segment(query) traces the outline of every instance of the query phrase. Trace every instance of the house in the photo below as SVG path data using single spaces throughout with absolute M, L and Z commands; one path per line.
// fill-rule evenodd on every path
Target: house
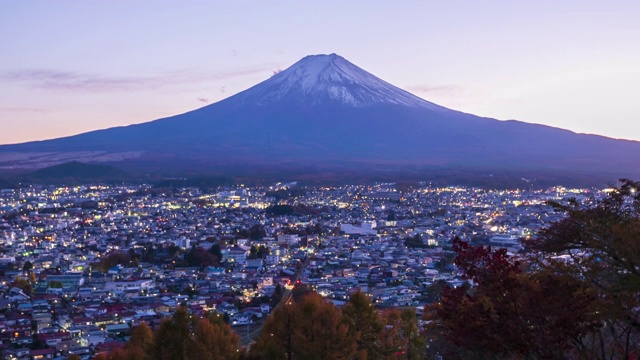
M 55 349 L 53 348 L 45 348 L 47 349 L 43 349 L 31 350 L 30 355 L 31 359 L 34 360 L 53 359 L 55 355 Z
M 277 236 L 278 242 L 280 245 L 284 245 L 291 246 L 300 243 L 300 239 L 299 235 L 295 234 L 280 234 Z
M 266 265 L 277 265 L 280 261 L 280 256 L 275 254 L 270 254 L 265 257 L 266 262 Z
M 229 249 L 228 249 L 225 255 L 226 260 L 229 262 L 234 262 L 242 264 L 244 264 L 248 257 L 250 252 L 249 249 L 244 248 L 240 246 L 235 246 Z
M 49 284 L 53 282 L 57 282 L 61 283 L 64 290 L 74 290 L 81 286 L 84 282 L 83 274 L 66 274 L 64 275 L 48 275 L 46 280 Z

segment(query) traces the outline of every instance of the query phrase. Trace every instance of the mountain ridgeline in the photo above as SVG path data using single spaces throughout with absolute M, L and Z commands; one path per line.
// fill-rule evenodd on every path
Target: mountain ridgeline
M 423 174 L 427 179 L 429 172 L 466 171 L 489 173 L 504 171 L 520 176 L 533 175 L 585 176 L 614 181 L 621 177 L 637 177 L 640 173 L 640 142 L 613 139 L 594 135 L 577 134 L 566 130 L 516 121 L 503 121 L 475 116 L 446 108 L 419 98 L 376 77 L 335 54 L 307 56 L 285 70 L 246 90 L 221 101 L 187 113 L 136 125 L 106 129 L 58 139 L 0 146 L 0 168 L 36 168 L 73 160 L 94 163 L 109 163 L 128 170 L 139 169 L 146 171 L 218 173 L 234 168 L 238 174 L 264 174 L 264 170 L 305 174 L 317 172 L 363 172 Z

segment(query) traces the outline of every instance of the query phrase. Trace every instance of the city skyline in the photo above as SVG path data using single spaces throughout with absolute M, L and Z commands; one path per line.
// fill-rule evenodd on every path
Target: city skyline
M 409 2 L 400 7 L 380 2 L 354 3 L 217 3 L 191 2 L 187 4 L 136 2 L 85 3 L 77 2 L 46 3 L 26 2 L 4 4 L 0 33 L 6 51 L 0 64 L 0 117 L 3 125 L 0 144 L 55 138 L 103 128 L 145 122 L 189 111 L 221 100 L 257 84 L 309 54 L 338 53 L 386 81 L 440 105 L 465 112 L 504 120 L 513 119 L 612 137 L 640 140 L 640 127 L 635 121 L 640 113 L 640 104 L 634 100 L 632 88 L 640 79 L 640 50 L 634 46 L 640 27 L 635 20 L 640 13 L 640 5 L 627 0 L 609 3 L 566 1 L 523 4 L 496 1 L 480 4 L 462 1 L 457 3 Z

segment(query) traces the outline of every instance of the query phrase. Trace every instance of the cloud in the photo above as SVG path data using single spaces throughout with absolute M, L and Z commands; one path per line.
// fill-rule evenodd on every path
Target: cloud
M 262 73 L 267 73 L 271 69 L 273 65 L 262 65 L 260 66 L 250 67 L 242 69 L 225 72 L 209 74 L 202 75 L 202 78 L 208 80 L 224 80 L 233 78 Z
M 171 73 L 165 73 L 147 76 L 118 76 L 46 69 L 29 69 L 16 71 L 0 72 L 0 81 L 8 82 L 23 83 L 32 88 L 38 89 L 91 92 L 125 91 L 151 89 L 186 84 L 194 84 L 224 80 L 261 73 L 268 74 L 274 64 L 266 64 L 232 71 L 213 73 L 200 73 L 192 71 L 179 71 Z
M 119 89 L 128 89 L 150 85 L 150 78 L 136 77 L 112 77 L 100 75 L 94 75 L 71 72 L 42 69 L 37 69 L 33 70 L 23 70 L 4 73 L 0 74 L 0 80 L 14 82 L 20 82 L 25 83 L 34 88 L 64 90 L 80 90 L 101 91 Z
M 427 94 L 455 95 L 463 94 L 463 90 L 461 87 L 453 85 L 416 85 L 412 86 L 408 86 L 404 89 L 412 93 Z

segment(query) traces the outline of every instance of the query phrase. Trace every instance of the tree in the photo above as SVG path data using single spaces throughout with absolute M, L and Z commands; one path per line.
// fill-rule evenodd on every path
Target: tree
M 133 360 L 138 359 L 149 359 L 154 345 L 154 335 L 152 331 L 146 323 L 143 322 L 133 329 L 130 340 L 125 344 L 124 349 L 127 353 L 128 358 Z
M 297 320 L 299 317 L 299 311 L 297 305 L 292 300 L 276 308 L 266 319 L 261 332 L 255 344 L 250 347 L 250 356 L 266 360 L 277 360 L 281 359 L 294 360 L 294 335 L 297 324 Z
M 280 301 L 282 297 L 284 291 L 282 285 L 281 287 L 280 283 L 277 283 L 273 294 L 271 298 L 271 302 L 270 303 L 271 307 L 275 307 Z
M 451 357 L 459 357 L 461 353 L 478 357 L 563 358 L 576 349 L 574 343 L 597 325 L 592 315 L 593 291 L 571 278 L 550 272 L 527 271 L 526 263 L 520 258 L 509 256 L 504 249 L 495 250 L 482 246 L 474 247 L 456 238 L 452 246 L 457 253 L 455 264 L 475 286 L 471 287 L 446 288 L 443 292 L 441 302 L 433 304 L 427 308 L 427 318 L 432 321 L 428 329 L 430 336 L 436 338 L 441 350 Z
M 190 359 L 215 360 L 234 360 L 239 359 L 241 355 L 240 340 L 239 336 L 226 324 L 219 322 L 212 324 L 207 317 L 198 321 L 194 333 L 194 342 L 191 351 Z
M 415 236 L 406 238 L 405 241 L 405 246 L 409 248 L 425 248 L 429 247 L 422 241 L 421 235 L 417 234 Z
M 63 286 L 62 282 L 58 281 L 52 281 L 48 282 L 48 287 L 51 288 L 63 288 Z
M 240 346 L 239 336 L 225 323 L 217 313 L 209 313 L 203 318 L 198 320 L 187 314 L 186 310 L 179 308 L 171 319 L 164 320 L 155 335 L 146 324 L 142 323 L 133 330 L 130 340 L 121 348 L 116 349 L 107 354 L 100 354 L 96 359 L 113 360 L 167 359 L 237 360 L 244 355 L 244 350 Z
M 319 295 L 315 293 L 308 293 L 298 302 L 291 300 L 276 309 L 265 321 L 262 331 L 255 344 L 251 346 L 250 353 L 251 358 L 268 359 L 285 359 L 290 360 L 305 359 L 351 359 L 355 357 L 356 345 L 355 340 L 349 334 L 348 325 L 344 323 L 340 310 L 332 304 L 327 302 Z
M 210 252 L 207 251 L 199 247 L 192 247 L 185 255 L 185 260 L 189 266 L 205 267 L 210 266 L 219 265 L 219 258 L 218 258 Z
M 415 309 L 411 308 L 407 308 L 402 310 L 400 314 L 401 322 L 400 334 L 406 345 L 404 352 L 406 355 L 407 360 L 415 359 L 413 360 L 423 359 L 425 354 L 425 348 L 426 342 L 424 337 L 419 332 L 419 331 Z
M 602 358 L 627 358 L 640 353 L 640 240 L 640 183 L 624 179 L 603 199 L 592 199 L 590 206 L 581 206 L 574 198 L 566 204 L 550 203 L 555 209 L 564 213 L 568 216 L 543 230 L 538 237 L 526 242 L 528 250 L 535 254 L 536 265 L 548 273 L 561 274 L 588 287 L 595 295 L 592 312 L 597 315 L 598 324 L 603 325 L 600 329 L 582 338 L 576 344 L 586 356 Z
M 100 269 L 105 274 L 110 268 L 119 264 L 122 265 L 128 265 L 131 263 L 131 259 L 128 253 L 123 251 L 113 252 L 101 258 L 97 264 L 92 264 L 92 267 Z
M 192 320 L 184 308 L 179 308 L 171 319 L 163 320 L 155 335 L 155 339 L 152 353 L 155 359 L 161 359 L 165 360 L 176 359 L 184 359 L 187 355 L 189 350 L 193 345 L 193 340 L 190 335 Z
M 384 330 L 381 334 L 381 341 L 382 355 L 387 359 L 423 359 L 425 355 L 425 348 L 426 342 L 424 336 L 419 333 L 415 310 L 411 309 L 386 309 L 382 315 L 382 320 L 385 326 Z
M 267 247 L 263 245 L 258 246 L 252 245 L 250 249 L 250 253 L 248 259 L 262 259 L 266 257 L 270 253 L 270 249 Z
M 295 303 L 300 303 L 303 298 L 308 295 L 312 293 L 315 293 L 308 284 L 295 284 L 293 289 L 291 293 L 292 298 L 297 302 Z
M 294 339 L 294 348 L 297 359 L 321 360 L 326 359 L 352 359 L 355 354 L 357 345 L 354 338 L 349 335 L 349 330 L 348 325 L 343 322 L 342 315 L 338 309 L 331 303 L 326 302 L 321 296 L 316 293 L 308 293 L 302 300 L 299 305 L 299 324 L 296 328 Z
M 14 287 L 16 287 L 20 289 L 27 295 L 31 295 L 32 290 L 32 286 L 29 281 L 18 276 L 9 286 L 9 288 Z
M 288 205 L 273 205 L 268 207 L 265 211 L 267 215 L 275 216 L 286 215 L 291 215 L 294 213 L 294 209 L 292 206 Z
M 441 279 L 429 285 L 424 291 L 423 294 L 426 301 L 430 303 L 435 302 L 440 300 L 442 292 L 449 284 L 444 280 Z
M 252 240 L 258 240 L 266 236 L 266 231 L 265 231 L 263 226 L 261 225 L 253 225 L 249 230 L 249 239 Z
M 33 265 L 30 261 L 26 261 L 23 266 L 23 269 L 21 269 L 25 272 L 31 272 L 33 269 Z
M 385 309 L 381 315 L 381 320 L 384 325 L 384 329 L 380 334 L 380 353 L 384 359 L 395 359 L 397 354 L 401 354 L 406 347 L 406 341 L 401 335 L 400 331 L 402 327 L 402 319 L 400 315 L 400 310 L 396 309 Z
M 222 258 L 222 255 L 220 246 L 219 244 L 215 244 L 213 245 L 212 245 L 209 251 L 209 252 L 213 255 L 219 260 L 223 259 Z
M 357 347 L 358 358 L 367 359 L 375 359 L 379 358 L 381 350 L 380 337 L 383 329 L 383 325 L 374 307 L 369 298 L 365 293 L 358 291 L 351 295 L 349 301 L 342 309 L 343 318 L 343 322 L 347 324 L 349 329 L 349 335 L 355 339 Z

